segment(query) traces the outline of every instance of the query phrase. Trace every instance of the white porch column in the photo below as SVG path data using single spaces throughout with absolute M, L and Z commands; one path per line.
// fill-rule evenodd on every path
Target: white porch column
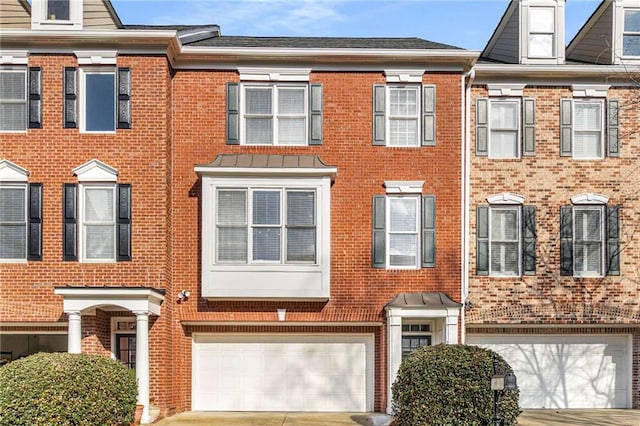
M 390 309 L 386 311 L 388 316 L 387 351 L 387 394 L 387 413 L 391 414 L 392 398 L 392 393 L 391 389 L 392 385 L 395 380 L 398 370 L 402 361 L 402 317 L 394 314 L 396 310 L 394 309 Z
M 151 422 L 151 418 L 149 412 L 149 389 L 150 385 L 149 368 L 149 333 L 148 329 L 149 321 L 149 312 L 144 311 L 140 312 L 133 312 L 136 316 L 136 376 L 138 383 L 138 403 L 144 406 L 142 414 L 141 423 L 146 424 Z
M 447 309 L 447 314 L 445 328 L 445 338 L 447 344 L 458 344 L 458 321 L 460 313 L 460 309 Z
M 82 328 L 81 325 L 81 315 L 80 311 L 67 311 L 68 319 L 68 353 L 81 353 Z

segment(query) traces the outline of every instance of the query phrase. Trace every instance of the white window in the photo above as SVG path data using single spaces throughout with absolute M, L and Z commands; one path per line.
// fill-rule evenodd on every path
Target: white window
M 520 101 L 516 99 L 510 100 L 496 100 L 492 99 L 490 102 L 489 121 L 490 125 L 489 142 L 488 146 L 490 158 L 519 158 L 520 152 Z
M 624 12 L 623 49 L 623 57 L 640 57 L 640 9 L 626 9 Z
M 421 86 L 417 85 L 407 86 L 391 86 L 387 86 L 388 96 L 387 116 L 388 126 L 388 146 L 407 147 L 420 146 L 420 137 L 420 90 Z
M 46 0 L 46 19 L 50 21 L 70 21 L 70 0 Z
M 115 184 L 80 184 L 80 222 L 81 260 L 91 262 L 116 261 L 116 207 Z
M 27 184 L 15 183 L 17 184 L 4 184 L 0 185 L 0 261 L 11 260 L 25 260 L 27 256 Z
M 116 70 L 112 67 L 85 67 L 81 69 L 81 88 L 80 92 L 81 100 L 81 131 L 86 132 L 114 132 L 116 127 Z
M 243 123 L 244 143 L 248 145 L 306 145 L 308 137 L 308 124 L 307 120 L 308 110 L 308 84 L 256 84 L 244 83 L 242 87 Z
M 574 275 L 579 276 L 602 276 L 604 268 L 604 249 L 603 245 L 604 237 L 604 206 L 574 206 L 573 211 L 574 216 L 573 220 L 574 226 Z
M 27 72 L 26 67 L 14 68 L 0 68 L 0 132 L 5 132 L 26 131 L 27 127 Z
M 528 58 L 551 58 L 555 56 L 554 46 L 555 42 L 555 7 L 528 7 L 529 15 L 528 54 Z
M 303 263 L 312 264 L 316 263 L 317 246 L 316 241 L 316 191 L 310 190 L 280 187 L 282 188 L 218 188 L 216 196 L 217 200 L 216 243 L 217 263 L 247 263 L 251 264 L 264 263 L 282 264 Z
M 586 159 L 602 158 L 604 155 L 604 134 L 603 130 L 604 124 L 604 100 L 573 100 L 574 109 L 573 144 L 573 158 Z
M 386 251 L 387 255 L 386 263 L 389 268 L 418 268 L 420 260 L 419 252 L 420 242 L 420 197 L 402 196 L 404 197 L 388 197 L 387 210 L 386 214 L 388 234 Z
M 520 216 L 520 206 L 491 206 L 489 210 L 489 244 L 490 274 L 501 276 L 520 276 L 521 231 Z

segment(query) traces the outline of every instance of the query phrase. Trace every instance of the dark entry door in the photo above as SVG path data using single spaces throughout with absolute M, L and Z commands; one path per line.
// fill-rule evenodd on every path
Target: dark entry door
M 136 353 L 136 334 L 117 334 L 116 345 L 116 350 L 117 356 L 119 360 L 130 368 L 135 369 Z

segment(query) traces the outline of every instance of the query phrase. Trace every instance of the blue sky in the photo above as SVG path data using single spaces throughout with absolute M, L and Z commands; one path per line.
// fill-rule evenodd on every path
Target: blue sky
M 348 37 L 417 37 L 474 50 L 481 50 L 497 25 L 509 0 L 307 0 L 111 0 L 124 24 L 149 24 L 158 25 L 181 24 L 219 24 L 223 35 L 270 36 L 325 36 Z M 600 0 L 568 0 L 566 4 L 566 37 L 568 42 L 596 8 Z

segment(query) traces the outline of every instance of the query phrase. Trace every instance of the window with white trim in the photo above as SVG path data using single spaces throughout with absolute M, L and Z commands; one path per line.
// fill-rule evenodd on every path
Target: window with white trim
M 247 188 L 218 188 L 216 192 L 216 264 L 230 263 L 315 264 L 317 260 L 317 232 L 316 219 L 317 213 L 316 190 L 291 187 L 251 187 Z
M 520 206 L 493 206 L 489 209 L 490 221 L 489 219 L 490 232 L 489 246 L 490 258 L 490 275 L 516 276 L 520 276 L 520 249 L 521 243 Z
M 551 58 L 555 57 L 555 51 L 554 47 L 555 43 L 555 7 L 548 7 L 530 6 L 528 9 L 528 27 L 529 31 L 528 36 L 528 58 Z
M 387 85 L 388 99 L 388 114 L 387 118 L 388 124 L 388 146 L 406 147 L 409 146 L 419 146 L 420 123 L 419 119 L 420 107 L 420 86 L 416 85 L 408 86 L 395 86 Z
M 115 67 L 82 67 L 80 74 L 80 85 L 81 113 L 80 130 L 84 132 L 114 132 L 116 128 L 116 71 Z
M 27 113 L 27 67 L 1 67 L 0 72 L 0 132 L 5 132 L 26 131 L 28 118 Z
M 81 257 L 82 261 L 94 262 L 99 261 L 116 261 L 116 198 L 115 194 L 116 184 L 80 184 L 80 227 Z
M 243 109 L 243 124 L 244 144 L 251 145 L 307 145 L 308 88 L 306 84 L 281 83 L 263 84 L 255 84 L 243 83 L 241 102 Z
M 573 157 L 577 159 L 590 159 L 603 158 L 604 154 L 604 100 L 600 99 L 591 100 L 573 99 L 574 124 L 573 131 Z
M 623 37 L 622 42 L 622 55 L 625 57 L 640 57 L 640 9 L 625 9 L 624 12 Z
M 70 21 L 70 0 L 46 0 L 46 19 L 50 21 Z
M 27 254 L 27 183 L 22 183 L 4 184 L 0 183 L 0 260 L 26 260 Z
M 489 158 L 520 158 L 520 101 L 519 99 L 490 99 L 489 119 L 490 127 L 488 148 L 489 148 Z
M 604 221 L 603 206 L 581 206 L 573 208 L 574 222 L 574 261 L 575 275 L 582 276 L 588 275 L 601 276 L 603 271 L 604 257 L 603 243 L 604 237 Z

